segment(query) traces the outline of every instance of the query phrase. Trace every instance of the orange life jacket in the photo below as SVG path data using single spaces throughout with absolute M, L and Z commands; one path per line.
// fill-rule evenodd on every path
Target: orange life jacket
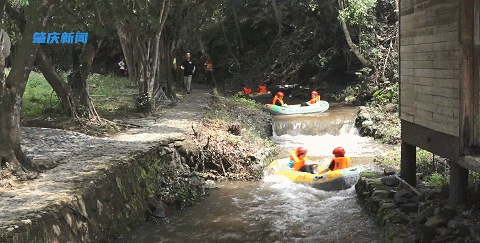
M 333 159 L 333 160 L 335 164 L 334 165 L 333 171 L 341 169 L 349 168 L 351 166 L 350 162 L 350 158 L 348 157 L 337 157 Z
M 206 61 L 206 65 L 205 63 L 206 67 L 206 71 L 212 71 L 213 73 L 213 66 L 212 62 Z
M 259 86 L 258 89 L 259 94 L 260 93 L 267 92 L 267 90 L 266 86 Z
M 320 96 L 319 95 L 314 98 L 310 100 L 310 104 L 314 104 L 319 101 L 320 101 Z
M 246 87 L 243 87 L 243 90 L 245 94 L 251 94 L 252 92 L 252 90 Z
M 296 151 L 294 151 L 290 154 L 289 158 L 294 161 L 294 163 L 293 167 L 295 171 L 299 171 L 301 167 L 302 168 L 305 164 L 306 158 L 305 156 L 303 159 L 298 158 Z
M 284 101 L 279 99 L 277 95 L 276 94 L 273 100 L 272 104 L 275 105 L 277 100 L 280 101 L 280 102 L 283 106 L 284 102 Z

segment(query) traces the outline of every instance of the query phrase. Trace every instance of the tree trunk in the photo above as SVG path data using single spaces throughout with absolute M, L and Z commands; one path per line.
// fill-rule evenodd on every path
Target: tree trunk
M 72 107 L 70 101 L 73 99 L 69 96 L 72 92 L 68 84 L 56 71 L 51 61 L 48 56 L 44 53 L 42 48 L 40 47 L 37 54 L 35 62 L 38 66 L 43 75 L 52 87 L 55 92 L 59 98 L 61 102 L 61 107 L 63 111 L 67 112 L 71 112 Z
M 171 80 L 175 80 L 175 78 L 168 75 L 171 72 L 168 71 L 174 67 L 171 66 L 173 62 L 169 61 L 174 59 L 172 58 L 171 57 L 171 50 L 170 52 L 171 45 L 168 44 L 168 42 L 167 38 L 170 38 L 165 33 L 162 37 L 161 46 L 161 50 L 163 50 L 163 53 L 160 65 L 161 69 L 161 72 L 163 72 L 167 74 L 167 75 L 165 75 L 166 88 L 165 92 L 166 96 L 176 100 L 178 98 L 173 90 Z M 176 75 L 176 72 L 172 72 L 171 75 Z
M 280 34 L 283 30 L 284 29 L 281 18 L 281 15 L 277 7 L 276 2 L 275 0 L 272 0 L 272 5 L 274 12 L 277 24 L 279 28 L 279 30 L 278 34 Z
M 342 19 L 341 22 L 342 29 L 345 35 L 345 36 L 347 43 L 351 50 L 362 64 L 365 66 L 372 68 L 373 70 L 377 70 L 376 69 L 372 62 L 364 58 L 359 49 L 353 42 L 350 35 L 346 22 Z M 338 0 L 339 6 L 341 11 L 345 10 L 344 9 L 344 0 Z
M 127 35 L 120 24 L 117 24 L 117 31 L 122 49 L 125 59 L 127 66 L 129 77 L 129 78 L 133 84 L 137 84 L 137 70 L 134 64 L 134 56 L 133 51 L 134 49 L 131 42 L 128 38 Z
M 234 19 L 236 25 L 237 33 L 240 49 L 240 51 L 243 51 L 244 49 L 244 45 L 239 22 L 235 6 L 235 2 L 232 3 L 232 8 Z M 276 10 L 276 5 L 275 8 Z M 280 23 L 281 25 L 281 22 Z M 283 29 L 283 26 L 282 27 Z
M 6 34 L 2 34 L 2 51 L 0 55 L 0 92 L 0 161 L 2 165 L 8 165 L 15 172 L 20 175 L 24 175 L 22 168 L 31 169 L 35 169 L 33 163 L 24 154 L 21 148 L 20 141 L 20 118 L 23 94 L 31 71 L 31 67 L 34 61 L 39 44 L 32 44 L 32 37 L 34 32 L 42 32 L 53 9 L 53 5 L 48 1 L 36 2 L 32 1 L 28 6 L 24 7 L 29 17 L 25 29 L 22 34 L 23 37 L 19 45 L 17 58 L 14 60 L 12 68 L 7 78 L 3 72 L 5 65 L 5 59 L 8 55 L 7 48 L 7 41 Z M 0 2 L 1 11 L 4 12 L 4 6 Z
M 15 94 L 14 90 L 6 86 L 5 67 L 5 61 L 10 53 L 10 38 L 2 28 L 1 30 L 0 39 L 1 43 L 0 58 L 0 82 L 2 85 L 0 91 L 0 114 L 2 115 L 0 121 L 0 152 L 1 166 L 3 167 L 7 165 L 13 170 L 17 170 L 22 167 L 18 159 L 23 160 L 25 157 L 20 148 L 20 129 L 19 129 L 21 105 L 21 95 Z M 3 6 L 1 6 L 1 10 L 2 14 L 5 6 L 5 2 L 3 2 Z
M 202 55 L 208 54 L 207 53 L 207 52 L 203 41 L 201 35 L 202 34 L 197 31 L 195 31 L 195 35 L 199 45 L 200 49 L 202 53 Z
M 84 46 L 81 53 L 79 63 L 79 68 L 71 73 L 68 78 L 68 83 L 72 91 L 71 95 L 76 108 L 76 112 L 79 116 L 86 117 L 92 119 L 100 120 L 94 109 L 93 104 L 89 95 L 87 79 L 95 56 L 103 40 L 104 39 L 96 40 L 99 38 L 95 35 L 91 35 L 92 37 Z

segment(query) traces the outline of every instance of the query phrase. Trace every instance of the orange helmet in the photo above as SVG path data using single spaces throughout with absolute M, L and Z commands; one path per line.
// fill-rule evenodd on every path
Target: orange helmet
M 315 94 L 313 95 L 318 96 L 318 92 L 314 91 L 312 91 L 311 94 Z
M 279 92 L 278 91 L 277 96 L 282 97 L 285 95 L 281 92 Z
M 307 153 L 307 149 L 305 149 L 302 147 L 298 147 L 296 151 L 297 155 L 306 154 Z
M 342 147 L 338 147 L 334 149 L 332 154 L 333 154 L 337 157 L 343 157 L 345 155 L 345 151 Z

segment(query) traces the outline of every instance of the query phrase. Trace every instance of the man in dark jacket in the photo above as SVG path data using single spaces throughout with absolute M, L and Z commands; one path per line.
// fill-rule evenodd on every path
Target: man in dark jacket
M 193 62 L 191 61 L 190 57 L 190 53 L 186 53 L 186 60 L 182 63 L 181 68 L 182 69 L 184 70 L 184 82 L 186 89 L 187 93 L 190 94 L 191 92 L 191 85 L 192 77 L 195 72 L 195 66 Z

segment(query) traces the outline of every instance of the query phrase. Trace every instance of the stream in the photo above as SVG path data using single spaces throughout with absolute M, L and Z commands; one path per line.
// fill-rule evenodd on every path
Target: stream
M 382 242 L 381 233 L 375 223 L 373 217 L 368 215 L 357 201 L 356 193 L 353 187 L 348 190 L 328 192 L 315 189 L 311 187 L 294 183 L 281 176 L 265 176 L 262 181 L 250 182 L 225 182 L 217 184 L 218 188 L 210 190 L 210 195 L 192 207 L 172 212 L 170 216 L 155 223 L 147 223 L 133 231 L 129 236 L 118 241 L 124 243 L 143 242 L 147 243 L 168 242 L 363 242 L 367 243 Z M 361 165 L 369 169 L 374 169 L 371 163 L 374 156 L 396 148 L 381 144 L 373 139 L 359 136 L 353 124 L 357 111 L 356 107 L 337 104 L 332 104 L 327 112 L 314 115 L 292 116 L 276 116 L 272 119 L 274 133 L 273 140 L 285 152 L 285 156 L 298 146 L 307 147 L 309 159 L 328 163 L 332 157 L 331 153 L 335 147 L 341 146 L 345 148 L 347 156 L 351 157 L 352 165 Z

